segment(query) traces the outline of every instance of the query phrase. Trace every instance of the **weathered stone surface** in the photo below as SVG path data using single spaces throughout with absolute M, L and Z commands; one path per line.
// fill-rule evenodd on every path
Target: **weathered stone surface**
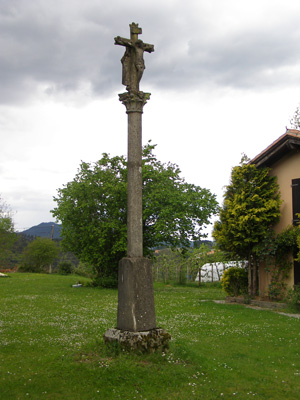
M 128 92 L 139 91 L 139 83 L 142 77 L 143 73 L 145 69 L 145 65 L 143 56 L 145 51 L 149 53 L 154 52 L 154 46 L 151 44 L 145 43 L 137 37 L 142 34 L 142 30 L 137 24 L 133 23 L 128 26 L 130 26 L 130 39 L 120 37 L 120 36 L 115 37 L 115 44 L 118 45 L 124 46 L 126 50 L 121 60 L 123 68 L 122 75 L 122 84 L 125 85 Z
M 138 258 L 131 258 L 127 257 L 122 259 L 119 263 L 118 284 L 118 305 L 117 328 L 121 330 L 136 332 L 150 330 L 156 328 L 154 297 L 152 275 L 152 266 L 150 260 L 142 257 Z
M 154 46 L 143 42 L 138 37 L 143 31 L 135 22 L 130 25 L 130 39 L 123 38 L 119 36 L 115 37 L 115 44 L 124 46 L 126 50 L 122 60 L 123 69 L 122 82 L 126 87 L 127 91 L 126 93 L 119 94 L 120 101 L 126 106 L 126 111 L 128 115 L 128 158 L 127 179 L 128 185 L 127 196 L 127 257 L 143 257 L 142 204 L 142 118 L 143 108 L 147 101 L 150 97 L 150 93 L 145 93 L 139 90 L 139 84 L 145 68 L 143 56 L 145 51 L 150 53 L 154 51 Z
M 130 351 L 136 351 L 144 353 L 151 353 L 159 351 L 167 351 L 169 348 L 169 343 L 171 339 L 171 336 L 161 328 L 156 328 L 148 331 L 136 332 L 125 331 L 117 329 L 110 329 L 105 332 L 104 336 L 104 340 L 107 345 L 117 343 L 123 349 Z

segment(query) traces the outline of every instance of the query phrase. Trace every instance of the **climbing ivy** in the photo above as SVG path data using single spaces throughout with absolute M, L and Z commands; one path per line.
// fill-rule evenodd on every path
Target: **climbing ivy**
M 269 253 L 266 258 L 267 263 L 275 265 L 271 273 L 271 282 L 268 289 L 269 297 L 273 299 L 279 299 L 283 297 L 287 286 L 285 282 L 289 275 L 293 265 L 293 259 L 292 255 L 297 253 L 299 258 L 300 238 L 300 226 L 288 226 L 286 229 L 276 236 L 272 244 L 270 244 L 268 249 Z

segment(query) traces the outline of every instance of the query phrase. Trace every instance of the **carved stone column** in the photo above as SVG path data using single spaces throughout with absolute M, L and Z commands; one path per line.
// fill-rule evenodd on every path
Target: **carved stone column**
M 136 93 L 125 93 L 119 94 L 120 101 L 125 105 L 128 116 L 128 164 L 127 171 L 128 175 L 127 180 L 128 184 L 127 207 L 127 257 L 143 257 L 142 202 L 142 119 L 143 107 L 150 98 L 150 93 L 144 93 L 140 91 Z

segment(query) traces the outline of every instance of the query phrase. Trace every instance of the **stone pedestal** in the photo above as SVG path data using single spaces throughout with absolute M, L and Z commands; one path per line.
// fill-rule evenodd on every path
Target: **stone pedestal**
M 107 346 L 117 344 L 122 349 L 129 351 L 133 351 L 143 353 L 153 353 L 159 351 L 168 351 L 169 347 L 169 342 L 172 336 L 160 328 L 156 328 L 149 331 L 137 332 L 124 331 L 117 329 L 111 329 L 107 330 L 104 336 L 104 340 Z
M 147 331 L 156 328 L 156 324 L 154 298 L 152 275 L 152 264 L 150 260 L 142 257 L 137 257 L 131 258 L 127 257 L 122 259 L 119 263 L 118 282 L 118 305 L 117 328 L 121 330 L 134 332 Z
M 103 336 L 107 346 L 116 344 L 126 351 L 135 351 L 141 353 L 152 353 L 158 351 L 168 351 L 171 338 L 170 334 L 160 328 L 156 328 L 155 308 L 152 275 L 152 265 L 150 260 L 142 257 L 135 257 L 131 258 L 127 257 L 122 259 L 119 263 L 118 282 L 118 305 L 117 328 L 108 329 Z

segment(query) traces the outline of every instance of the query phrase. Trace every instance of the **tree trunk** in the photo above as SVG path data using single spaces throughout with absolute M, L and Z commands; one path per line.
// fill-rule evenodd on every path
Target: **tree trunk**
M 253 262 L 253 296 L 256 296 L 257 294 L 257 261 L 256 257 L 254 257 Z
M 253 290 L 252 275 L 252 270 L 251 259 L 251 255 L 249 255 L 248 258 L 248 292 L 249 296 L 253 297 L 252 296 L 253 294 Z
M 218 276 L 218 280 L 219 282 L 221 278 L 220 277 L 219 269 L 218 268 L 217 263 L 216 265 L 216 271 Z

